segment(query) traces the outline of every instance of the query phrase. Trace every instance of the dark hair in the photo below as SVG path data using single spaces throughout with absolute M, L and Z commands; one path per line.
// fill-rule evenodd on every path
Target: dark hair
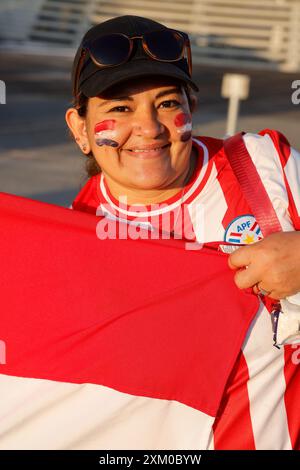
M 92 151 L 85 155 L 87 158 L 85 166 L 88 177 L 94 176 L 102 171 L 96 160 L 92 152 Z M 77 110 L 79 117 L 85 117 L 87 112 L 87 107 L 89 98 L 87 97 L 81 92 L 78 97 L 79 98 L 73 100 L 73 105 Z M 187 97 L 190 110 L 192 109 L 192 91 L 188 85 L 183 85 Z

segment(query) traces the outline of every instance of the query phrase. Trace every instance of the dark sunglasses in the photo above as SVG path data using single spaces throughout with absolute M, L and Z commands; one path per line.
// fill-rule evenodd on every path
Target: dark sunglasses
M 85 57 L 88 54 L 96 66 L 100 68 L 114 67 L 122 64 L 128 61 L 131 55 L 133 48 L 133 41 L 138 39 L 142 40 L 142 45 L 145 52 L 154 60 L 165 62 L 175 62 L 180 60 L 186 55 L 188 65 L 189 75 L 192 76 L 192 61 L 190 41 L 188 35 L 185 33 L 170 29 L 165 29 L 152 32 L 147 32 L 140 36 L 136 36 L 130 37 L 122 33 L 114 33 L 102 36 L 83 44 L 79 60 L 74 75 L 74 81 L 73 96 L 77 98 L 79 78 L 83 67 Z

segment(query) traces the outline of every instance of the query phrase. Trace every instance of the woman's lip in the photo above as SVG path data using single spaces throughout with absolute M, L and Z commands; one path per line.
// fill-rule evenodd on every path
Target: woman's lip
M 141 159 L 146 159 L 151 158 L 158 157 L 164 154 L 167 148 L 168 149 L 170 146 L 170 144 L 168 144 L 158 149 L 150 149 L 146 151 L 133 151 L 125 149 L 122 150 L 124 151 L 131 156 L 140 158 Z

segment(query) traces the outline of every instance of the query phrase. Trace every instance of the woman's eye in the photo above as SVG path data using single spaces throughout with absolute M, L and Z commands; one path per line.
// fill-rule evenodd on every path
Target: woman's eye
M 130 109 L 129 108 L 128 106 L 117 106 L 115 107 L 111 109 L 110 108 L 110 112 L 126 112 Z
M 166 100 L 168 101 L 164 101 L 159 105 L 165 108 L 168 108 L 180 106 L 180 103 L 176 100 Z

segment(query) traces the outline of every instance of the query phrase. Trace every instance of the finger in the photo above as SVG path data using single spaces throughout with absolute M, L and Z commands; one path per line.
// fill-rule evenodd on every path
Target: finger
M 270 295 L 271 291 L 269 291 L 265 289 L 259 285 L 257 285 L 258 289 L 258 293 L 263 297 L 266 296 L 266 297 Z
M 246 269 L 239 269 L 236 273 L 234 279 L 236 284 L 240 289 L 244 289 L 252 287 L 260 282 L 261 282 L 260 274 L 257 270 L 253 265 L 251 265 Z
M 285 297 L 286 296 L 285 293 L 275 288 L 276 289 L 272 289 L 272 287 L 267 288 L 265 283 L 260 283 L 256 285 L 256 286 L 258 290 L 258 294 L 261 294 L 262 297 L 268 297 L 273 299 L 278 300 Z
M 266 290 L 268 293 L 267 297 L 275 300 L 279 300 L 280 298 L 284 298 L 285 296 L 281 294 L 274 290 L 275 291 L 267 291 L 267 289 L 263 289 Z M 261 293 L 259 288 L 257 284 L 255 284 L 252 288 L 253 293 L 256 295 L 260 295 Z M 262 296 L 262 298 L 265 297 L 267 296 Z
M 232 253 L 230 255 L 228 259 L 228 263 L 230 268 L 232 269 L 236 269 L 240 267 L 248 266 L 250 263 L 252 258 L 253 252 L 253 248 L 255 247 L 248 246 L 246 247 L 241 247 L 236 250 Z
M 254 294 L 258 295 L 259 293 L 259 289 L 257 284 L 256 284 L 253 286 L 252 287 Z
M 268 296 L 270 298 L 274 300 L 279 300 L 285 297 L 286 296 L 279 294 L 281 293 L 277 293 L 276 291 L 271 291 Z

